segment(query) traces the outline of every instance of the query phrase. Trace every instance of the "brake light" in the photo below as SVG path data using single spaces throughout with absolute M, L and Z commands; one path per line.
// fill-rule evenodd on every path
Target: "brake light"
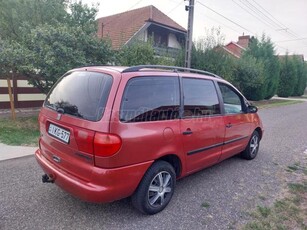
M 100 133 L 96 133 L 94 139 L 94 155 L 97 156 L 104 157 L 108 157 L 113 155 L 118 152 L 121 147 L 122 143 L 122 141 L 120 137 L 116 135 L 110 134 Z

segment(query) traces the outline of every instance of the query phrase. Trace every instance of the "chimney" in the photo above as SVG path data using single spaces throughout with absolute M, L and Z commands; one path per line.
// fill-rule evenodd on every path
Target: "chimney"
M 243 47 L 243 48 L 247 48 L 249 44 L 250 39 L 250 35 L 242 35 L 244 36 L 240 36 L 239 35 L 237 44 Z

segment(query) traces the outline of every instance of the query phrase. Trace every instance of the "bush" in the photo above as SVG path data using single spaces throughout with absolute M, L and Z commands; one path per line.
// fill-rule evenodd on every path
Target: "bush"
M 151 42 L 134 41 L 132 44 L 124 46 L 118 51 L 117 56 L 117 64 L 124 66 L 143 65 L 150 64 L 154 64 L 154 50 Z
M 294 61 L 296 66 L 297 74 L 297 83 L 294 88 L 292 95 L 293 96 L 300 96 L 304 95 L 304 92 L 306 87 L 307 73 L 306 64 L 304 64 L 304 61 L 296 56 L 294 56 Z
M 287 54 L 286 56 L 282 57 L 281 61 L 280 59 L 281 64 L 280 77 L 280 81 L 277 93 L 279 97 L 288 97 L 292 95 L 296 86 L 298 81 L 297 74 L 297 70 L 295 60 L 292 58 Z
M 265 99 L 269 99 L 275 95 L 277 91 L 279 80 L 279 74 L 280 68 L 278 59 L 275 54 L 274 45 L 269 38 L 268 39 L 264 34 L 261 39 L 256 38 L 252 38 L 248 48 L 243 55 L 250 55 L 254 57 L 259 61 L 263 62 L 263 72 L 264 84 L 262 90 L 261 88 L 262 94 L 262 98 L 259 98 L 259 100 Z
M 248 100 L 258 101 L 263 99 L 265 94 L 265 81 L 263 72 L 264 70 L 264 64 L 260 61 L 254 57 L 246 55 L 239 59 L 234 72 L 233 79 L 232 83 L 243 93 Z

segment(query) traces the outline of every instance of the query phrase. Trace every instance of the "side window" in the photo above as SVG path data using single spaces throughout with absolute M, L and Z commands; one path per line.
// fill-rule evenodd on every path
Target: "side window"
M 124 92 L 121 104 L 120 115 L 120 120 L 123 122 L 142 122 L 151 121 L 166 120 L 177 119 L 179 116 L 180 101 L 179 88 L 179 81 L 177 77 L 136 77 L 138 78 L 133 78 L 128 82 Z
M 214 85 L 213 81 L 209 80 L 189 78 L 183 78 L 183 82 L 184 104 L 184 117 L 189 117 L 202 116 L 220 114 L 220 107 L 216 89 Z
M 225 111 L 226 114 L 235 114 L 242 113 L 243 111 L 243 105 L 242 101 L 243 101 L 242 97 L 236 93 L 234 89 L 230 86 L 226 85 L 227 84 L 218 83 L 222 94 Z

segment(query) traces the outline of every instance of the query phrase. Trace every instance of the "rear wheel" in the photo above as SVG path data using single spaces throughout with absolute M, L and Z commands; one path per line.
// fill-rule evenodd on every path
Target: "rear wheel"
M 259 149 L 260 137 L 258 132 L 256 131 L 254 131 L 246 148 L 241 154 L 241 156 L 245 159 L 250 160 L 254 159 L 257 155 Z
M 168 162 L 162 161 L 157 161 L 148 169 L 134 194 L 132 196 L 132 202 L 135 207 L 142 212 L 149 215 L 155 214 L 163 210 L 167 206 L 171 199 L 173 195 L 176 181 L 176 177 L 174 169 Z

